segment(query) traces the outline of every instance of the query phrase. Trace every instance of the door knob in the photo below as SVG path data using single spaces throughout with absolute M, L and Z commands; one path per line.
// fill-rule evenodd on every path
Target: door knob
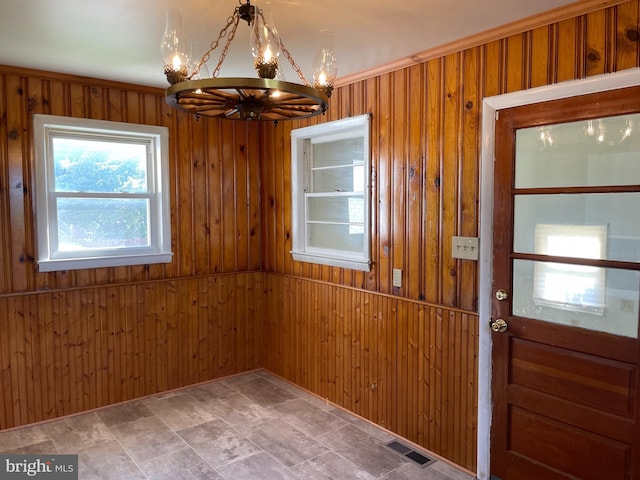
M 508 299 L 509 295 L 507 291 L 503 289 L 500 289 L 496 291 L 495 296 L 497 300 L 502 301 Z
M 500 318 L 496 320 L 491 322 L 490 326 L 492 330 L 493 331 L 497 333 L 503 333 L 507 330 L 508 326 L 507 322 Z

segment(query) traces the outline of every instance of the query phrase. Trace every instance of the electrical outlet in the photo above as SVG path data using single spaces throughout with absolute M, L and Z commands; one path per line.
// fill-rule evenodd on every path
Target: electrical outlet
M 396 287 L 401 288 L 402 286 L 402 270 L 400 269 L 395 269 L 394 267 L 393 272 L 393 287 Z
M 472 237 L 452 236 L 452 257 L 462 259 L 475 260 L 479 259 L 479 237 Z

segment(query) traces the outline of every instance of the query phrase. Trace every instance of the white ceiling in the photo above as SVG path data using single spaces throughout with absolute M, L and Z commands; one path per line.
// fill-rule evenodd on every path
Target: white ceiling
M 20 66 L 159 87 L 166 87 L 159 51 L 160 38 L 164 30 L 166 8 L 170 5 L 180 7 L 185 34 L 198 52 L 204 52 L 217 36 L 236 6 L 239 0 L 52 0 L 0 0 L 0 64 Z M 339 65 L 338 77 L 359 73 L 504 24 L 574 2 L 569 0 L 412 0 L 272 0 L 271 7 L 274 22 L 285 45 L 308 78 L 311 74 L 312 57 L 317 47 L 321 28 L 334 30 L 334 46 Z M 249 27 L 242 21 L 219 76 L 254 76 L 249 46 Z M 286 80 L 297 81 L 295 72 L 285 70 Z M 258 0 L 258 6 L 265 7 L 265 0 Z M 215 66 L 217 55 L 211 60 Z

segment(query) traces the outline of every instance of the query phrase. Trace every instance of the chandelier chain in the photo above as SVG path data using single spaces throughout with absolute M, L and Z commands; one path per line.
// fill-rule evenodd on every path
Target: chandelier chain
M 297 74 L 300 79 L 306 86 L 310 86 L 301 69 L 294 60 L 289 52 L 284 45 L 280 38 L 279 45 L 281 50 L 286 59 L 288 60 L 293 69 Z
M 232 16 L 228 17 L 226 25 L 221 30 L 217 39 L 212 42 L 208 51 L 203 55 L 195 69 L 191 74 L 189 78 L 191 78 L 198 74 L 203 64 L 205 64 L 210 58 L 213 51 L 218 48 L 220 41 L 225 37 L 230 26 L 233 25 L 233 28 L 228 36 L 227 41 L 222 51 L 217 65 L 213 73 L 212 77 L 217 78 L 222 64 L 225 58 L 229 48 L 229 46 L 235 35 L 240 18 L 236 8 L 236 12 Z

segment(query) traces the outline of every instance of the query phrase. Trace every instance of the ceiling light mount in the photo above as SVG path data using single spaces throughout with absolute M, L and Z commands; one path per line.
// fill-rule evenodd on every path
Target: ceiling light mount
M 161 43 L 165 74 L 170 86 L 166 91 L 167 103 L 178 109 L 195 115 L 229 119 L 278 121 L 311 117 L 326 112 L 333 88 L 333 84 L 337 71 L 337 65 L 333 48 L 333 37 L 330 31 L 322 30 L 320 48 L 314 59 L 313 67 L 314 83 L 312 87 L 285 46 L 272 23 L 266 23 L 264 12 L 249 0 L 239 0 L 239 4 L 207 51 L 197 61 L 189 62 L 188 45 L 181 28 L 179 14 L 168 12 L 166 29 Z M 218 78 L 219 73 L 237 29 L 240 20 L 244 20 L 251 28 L 251 51 L 254 58 L 254 66 L 259 78 Z M 283 80 L 278 56 L 284 55 L 302 83 L 291 83 Z M 212 76 L 206 79 L 201 76 L 205 66 L 224 38 L 227 38 Z

